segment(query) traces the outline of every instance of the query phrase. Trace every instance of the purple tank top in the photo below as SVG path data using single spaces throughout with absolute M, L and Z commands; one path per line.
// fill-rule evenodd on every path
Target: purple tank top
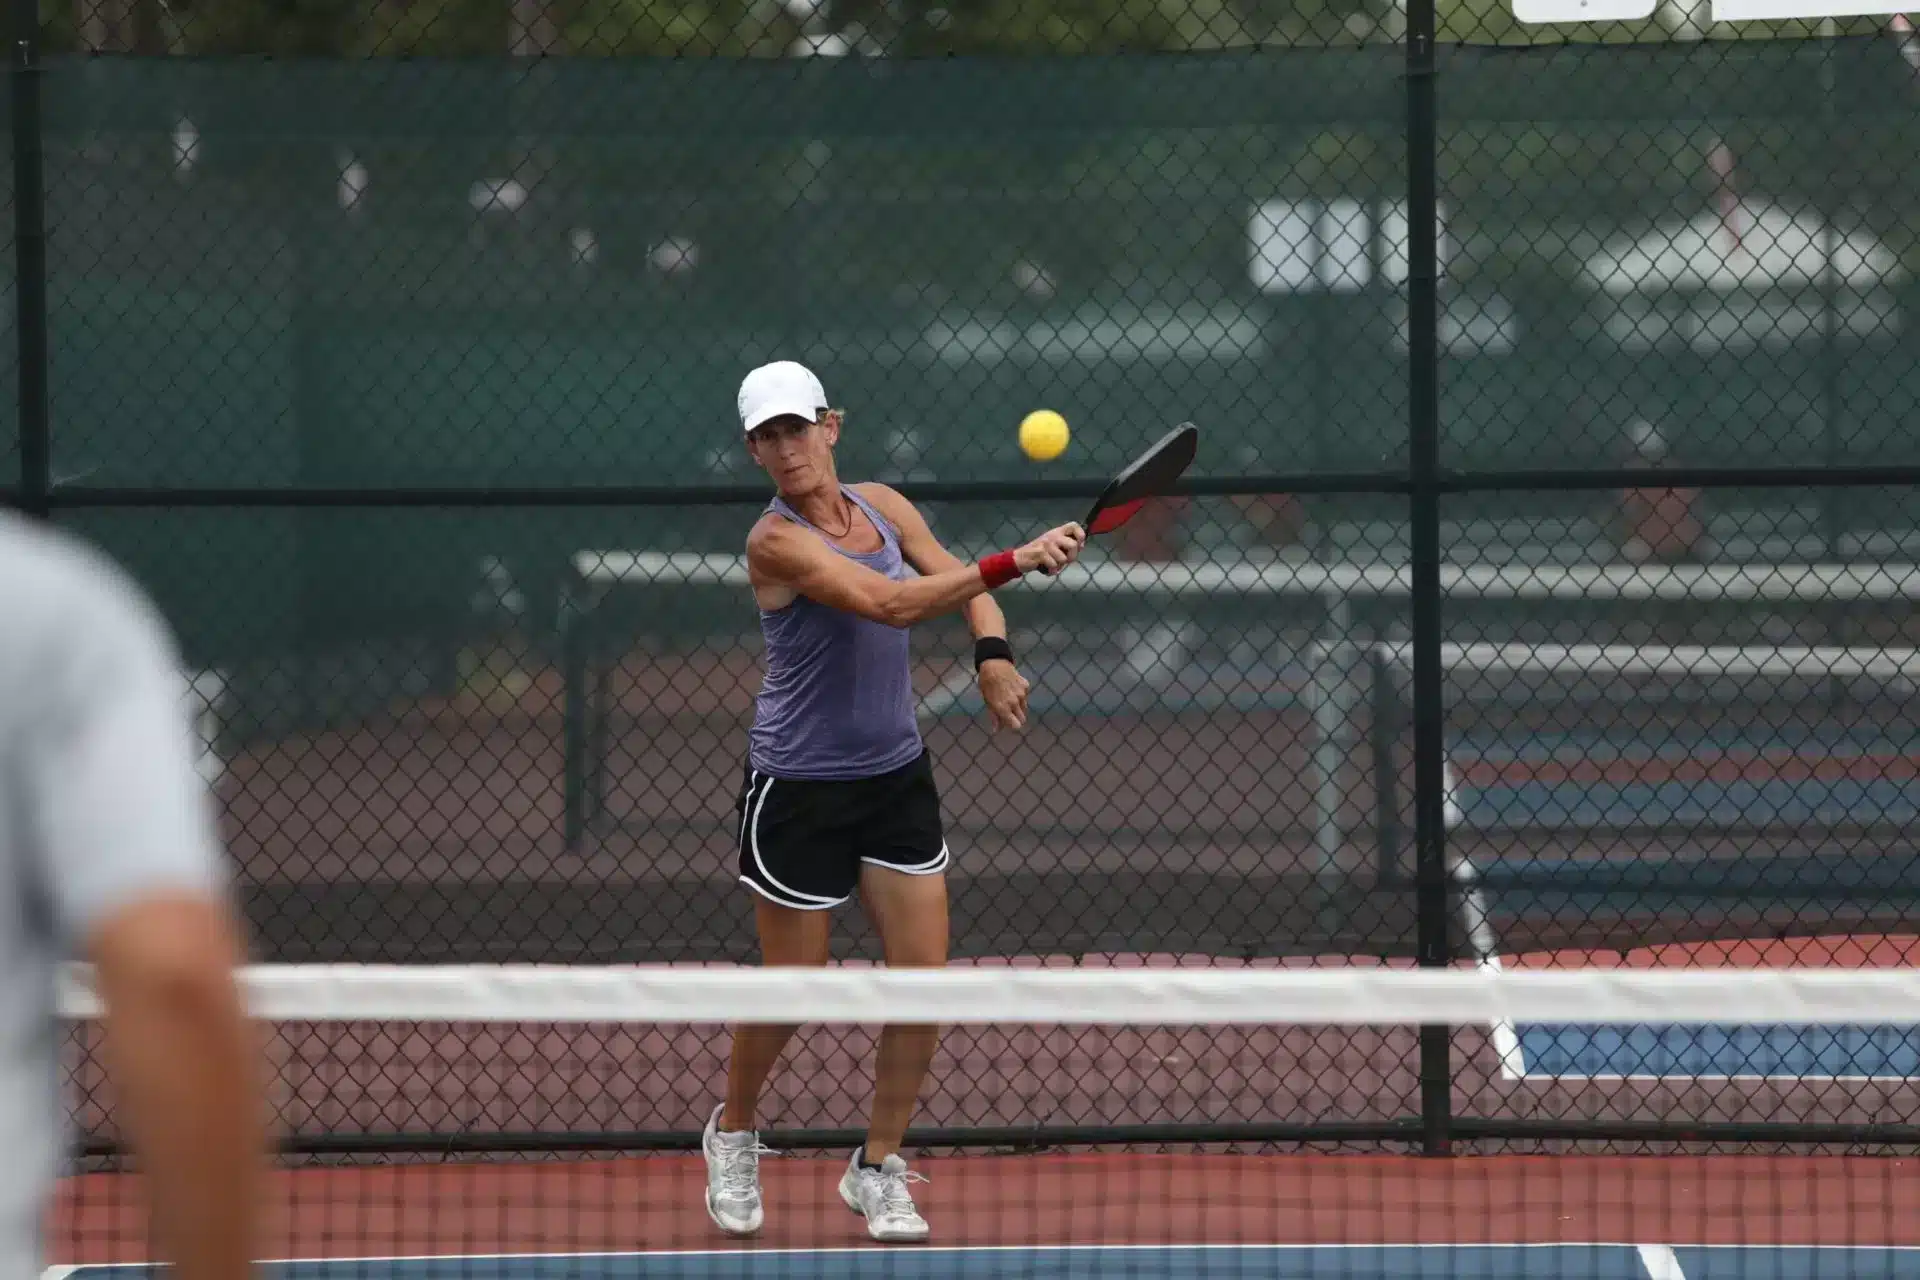
M 875 777 L 913 762 L 924 749 L 915 715 L 907 630 L 877 623 L 800 595 L 782 609 L 759 611 L 765 644 L 765 672 L 750 735 L 750 763 L 753 770 L 779 778 L 841 780 Z M 894 527 L 856 493 L 842 485 L 841 492 L 871 520 L 884 539 L 881 550 L 859 554 L 835 546 L 834 550 L 898 582 L 914 573 L 904 561 Z M 767 509 L 808 529 L 820 532 L 777 496 Z

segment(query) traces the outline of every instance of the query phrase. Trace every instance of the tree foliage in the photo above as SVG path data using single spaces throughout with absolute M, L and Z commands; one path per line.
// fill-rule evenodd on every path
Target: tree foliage
M 806 53 L 863 56 L 1101 54 L 1255 47 L 1316 48 L 1397 41 L 1404 32 L 1404 0 L 42 0 L 43 36 L 49 48 L 205 55 L 475 57 L 516 50 L 516 31 L 539 29 L 535 51 L 571 56 L 780 57 Z M 1691 0 L 1669 0 L 1646 22 L 1527 28 L 1513 18 L 1511 0 L 1438 0 L 1441 40 L 1468 43 L 1640 42 L 1676 38 L 1689 32 L 1676 16 Z M 1803 22 L 1714 27 L 1715 39 L 1811 35 L 1817 31 Z M 1837 34 L 1872 34 L 1878 23 L 1867 17 L 1838 23 Z
M 1393 0 L 42 0 L 43 37 L 51 50 L 82 49 L 101 39 L 97 24 L 90 32 L 85 17 L 111 5 L 130 20 L 114 24 L 102 47 L 115 51 L 292 56 L 472 56 L 508 52 L 516 23 L 540 22 L 558 35 L 548 51 L 574 56 L 787 56 L 799 53 L 905 56 L 1125 53 L 1240 47 L 1265 44 L 1348 43 L 1391 26 Z

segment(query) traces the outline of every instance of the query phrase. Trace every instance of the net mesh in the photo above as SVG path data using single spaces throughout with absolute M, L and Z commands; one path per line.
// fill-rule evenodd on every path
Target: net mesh
M 1913 1097 L 1920 1000 L 1905 954 L 1882 953 L 1851 965 L 1693 968 L 1409 969 L 954 968 L 945 971 L 608 968 L 375 969 L 271 966 L 249 972 L 249 998 L 279 1067 L 273 1098 L 287 1150 L 272 1186 L 268 1257 L 307 1260 L 287 1275 L 415 1280 L 449 1276 L 1127 1276 L 1606 1277 L 1907 1275 L 1919 1259 L 1920 1199 L 1909 1161 L 1878 1148 L 1780 1145 L 1719 1153 L 1497 1155 L 1435 1162 L 1406 1154 L 1418 1124 L 1363 1154 L 1253 1137 L 1052 1142 L 1046 1128 L 1064 1115 L 1194 1115 L 1255 1097 L 1275 1115 L 1313 1116 L 1316 1055 L 1347 1052 L 1351 1089 L 1371 1093 L 1384 1120 L 1407 1114 L 1392 1080 L 1421 1021 L 1454 1025 L 1454 1052 L 1511 1099 L 1554 1091 L 1603 1098 L 1640 1086 L 1670 1120 L 1712 1120 L 1702 1097 L 1770 1096 L 1770 1065 L 1803 1080 L 1807 1065 L 1762 1061 L 1753 1044 L 1827 1065 L 1862 1110 L 1898 1108 Z M 910 1186 L 932 1232 L 929 1251 L 876 1246 L 839 1196 L 850 1148 L 863 1137 L 877 1023 L 941 1021 L 936 1073 L 960 1071 L 970 1090 L 929 1089 L 903 1149 L 925 1181 Z M 697 1133 L 722 1095 L 731 1026 L 799 1019 L 805 1026 L 761 1102 L 765 1229 L 750 1242 L 725 1237 L 708 1221 Z M 142 1262 L 154 1256 L 138 1179 L 104 1153 L 63 1185 L 47 1240 L 55 1266 Z M 315 1134 L 342 1116 L 412 1132 L 412 1148 L 329 1149 Z M 1610 1079 L 1595 1059 L 1652 1038 L 1692 1056 L 1644 1064 L 1654 1082 Z M 542 1123 L 615 1125 L 596 1150 L 530 1146 L 511 1131 Z M 961 1150 L 939 1136 L 956 1103 L 1004 1129 Z M 93 1091 L 81 1118 L 96 1138 L 112 1135 L 112 1102 Z M 89 1043 L 92 1011 L 82 981 L 69 996 L 77 1047 Z M 1504 1072 L 1485 1051 L 1504 1036 L 1529 1046 Z M 664 1112 L 678 1135 L 637 1132 Z

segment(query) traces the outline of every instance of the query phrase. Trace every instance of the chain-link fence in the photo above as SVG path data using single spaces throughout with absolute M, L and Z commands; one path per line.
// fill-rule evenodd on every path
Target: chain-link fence
M 1035 714 L 1017 739 L 988 733 L 958 620 L 915 632 L 920 717 L 946 799 L 957 955 L 1108 963 L 1663 962 L 1887 963 L 1908 958 L 1920 776 L 1910 708 L 1920 668 L 1920 434 L 1914 426 L 1920 55 L 1903 22 L 1712 26 L 1702 5 L 1663 2 L 1645 24 L 1528 29 L 1500 7 L 1288 0 L 895 0 L 456 0 L 289 6 L 50 0 L 12 82 L 6 464 L 18 501 L 107 546 L 160 597 L 198 674 L 215 778 L 259 956 L 278 962 L 752 961 L 751 905 L 735 882 L 738 792 L 761 643 L 739 552 L 766 491 L 730 420 L 737 378 L 770 357 L 808 361 L 847 411 L 841 474 L 901 487 L 960 555 L 982 554 L 1070 515 L 1112 469 L 1176 421 L 1199 423 L 1204 444 L 1189 483 L 1054 583 L 1004 593 Z M 1150 1132 L 1380 1141 L 1914 1138 L 1920 1046 L 1850 1033 L 1598 1036 L 1570 1026 L 1220 1044 L 1209 1088 L 1057 1102 L 1034 1131 L 1084 1141 Z M 516 1132 L 694 1142 L 705 1051 L 654 1055 L 657 1092 L 601 1093 L 629 1049 L 591 1032 L 560 1045 L 596 1090 L 557 1104 L 511 1053 L 469 1073 L 462 1048 L 351 1031 L 297 1041 L 296 1135 L 319 1144 Z M 960 1131 L 992 1119 L 984 1042 L 965 1038 L 937 1070 L 929 1122 Z M 1038 406 L 1063 412 L 1075 437 L 1057 462 L 1022 458 L 1014 424 Z M 786 1099 L 793 1124 L 852 1125 L 848 1094 Z M 1025 1068 L 1066 1078 L 1109 1059 L 1050 1046 Z M 468 1108 L 420 1105 L 400 1071 L 468 1093 Z M 839 953 L 878 954 L 853 917 Z

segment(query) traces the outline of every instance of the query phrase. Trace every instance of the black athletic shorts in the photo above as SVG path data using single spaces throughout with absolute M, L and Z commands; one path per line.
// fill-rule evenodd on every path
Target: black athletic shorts
M 824 910 L 847 902 L 856 891 L 862 862 L 916 875 L 941 874 L 950 862 L 941 820 L 940 801 L 928 754 L 924 750 L 916 760 L 887 774 L 855 780 L 796 780 L 775 778 L 749 769 L 737 803 L 740 879 L 768 900 L 797 909 Z

